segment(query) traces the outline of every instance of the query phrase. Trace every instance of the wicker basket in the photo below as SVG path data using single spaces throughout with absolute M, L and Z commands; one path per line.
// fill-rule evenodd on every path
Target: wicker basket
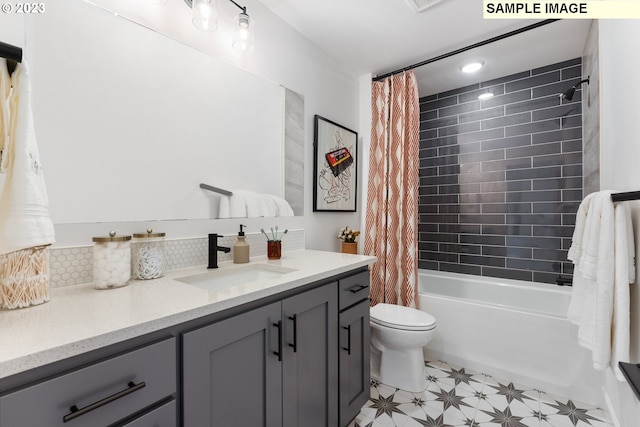
M 10 309 L 21 308 L 46 302 L 50 299 L 49 284 L 50 273 L 49 268 L 49 245 L 30 248 L 0 255 L 0 309 Z

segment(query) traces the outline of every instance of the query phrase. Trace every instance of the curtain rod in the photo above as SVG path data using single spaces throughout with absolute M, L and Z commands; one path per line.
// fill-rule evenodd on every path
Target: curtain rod
M 0 57 L 17 62 L 22 62 L 22 50 L 20 47 L 14 46 L 0 41 Z
M 554 22 L 559 21 L 559 19 L 547 19 L 521 28 L 471 45 L 446 53 L 430 59 L 425 60 L 415 64 L 387 73 L 383 75 L 374 77 L 372 81 L 378 81 L 390 76 L 441 60 L 469 50 L 511 37 L 522 33 L 548 24 Z

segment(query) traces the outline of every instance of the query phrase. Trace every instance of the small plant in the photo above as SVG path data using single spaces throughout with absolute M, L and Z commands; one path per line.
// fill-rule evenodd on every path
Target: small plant
M 360 231 L 350 229 L 347 225 L 346 227 L 339 232 L 337 237 L 346 243 L 353 243 L 355 242 L 357 237 L 360 235 Z

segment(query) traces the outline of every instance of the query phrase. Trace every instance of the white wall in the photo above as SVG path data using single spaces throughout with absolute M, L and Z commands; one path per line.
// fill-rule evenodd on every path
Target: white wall
M 226 22 L 221 20 L 217 33 L 191 32 L 187 35 L 199 49 L 281 84 L 303 95 L 305 100 L 305 183 L 306 193 L 304 217 L 285 219 L 261 219 L 242 221 L 250 226 L 248 232 L 255 231 L 263 226 L 277 225 L 281 228 L 304 228 L 306 233 L 306 246 L 311 249 L 338 250 L 337 231 L 345 225 L 360 229 L 359 213 L 312 213 L 313 157 L 313 115 L 318 114 L 337 122 L 355 131 L 359 131 L 359 90 L 358 77 L 339 67 L 323 52 L 256 0 L 248 0 L 243 3 L 256 22 L 256 46 L 252 55 L 242 56 L 230 48 L 230 33 L 225 31 Z M 116 223 L 84 224 L 56 224 L 57 246 L 90 244 L 92 236 L 102 235 L 109 229 L 115 227 L 123 234 L 146 228 L 147 223 Z M 231 234 L 237 230 L 238 220 L 194 220 L 190 221 L 166 221 L 154 224 L 154 229 L 167 231 L 170 238 L 202 236 L 209 232 Z M 30 48 L 29 30 L 38 25 L 38 17 L 2 14 L 0 26 L 0 40 L 25 47 L 27 54 Z M 188 9 L 182 0 L 169 0 L 168 6 L 179 6 L 178 13 L 167 17 L 163 15 L 163 7 L 144 2 L 133 2 L 122 0 L 97 0 L 93 2 L 112 7 L 124 7 L 135 3 L 142 11 L 167 22 L 178 19 L 190 21 Z M 104 180 L 101 176 L 81 177 L 77 179 Z M 362 194 L 358 191 L 358 210 L 362 205 Z M 55 7 L 56 2 L 49 2 L 45 5 L 49 8 Z M 232 9 L 226 13 L 230 16 L 237 12 Z M 60 58 L 60 66 L 64 68 L 64 58 Z
M 640 132 L 637 103 L 640 98 L 640 82 L 637 77 L 637 71 L 640 67 L 640 56 L 633 53 L 640 36 L 640 27 L 637 20 L 618 20 L 612 21 L 600 20 L 600 40 L 601 136 L 601 154 L 602 188 L 623 191 L 640 191 Z M 605 386 L 606 395 L 611 404 L 612 414 L 620 427 L 624 427 L 637 425 L 640 415 L 640 403 L 626 382 L 618 382 L 609 369 L 606 373 Z M 638 281 L 631 289 L 631 362 L 640 363 L 640 291 Z M 636 259 L 640 253 L 640 202 L 627 202 L 632 209 L 632 215 L 636 245 Z M 638 278 L 638 265 L 636 261 L 636 275 Z

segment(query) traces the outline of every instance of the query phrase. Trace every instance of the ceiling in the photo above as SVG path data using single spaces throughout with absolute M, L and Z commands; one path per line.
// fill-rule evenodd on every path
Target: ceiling
M 259 0 L 340 64 L 358 75 L 369 73 L 381 75 L 497 36 L 533 24 L 535 20 L 482 19 L 482 0 L 448 0 L 420 2 L 434 4 L 420 13 L 410 6 L 411 0 Z M 587 20 L 561 20 L 516 36 L 462 53 L 415 69 L 421 96 L 437 93 L 581 56 L 591 21 Z M 486 65 L 480 72 L 471 76 L 463 74 L 458 68 L 469 59 L 481 59 Z

